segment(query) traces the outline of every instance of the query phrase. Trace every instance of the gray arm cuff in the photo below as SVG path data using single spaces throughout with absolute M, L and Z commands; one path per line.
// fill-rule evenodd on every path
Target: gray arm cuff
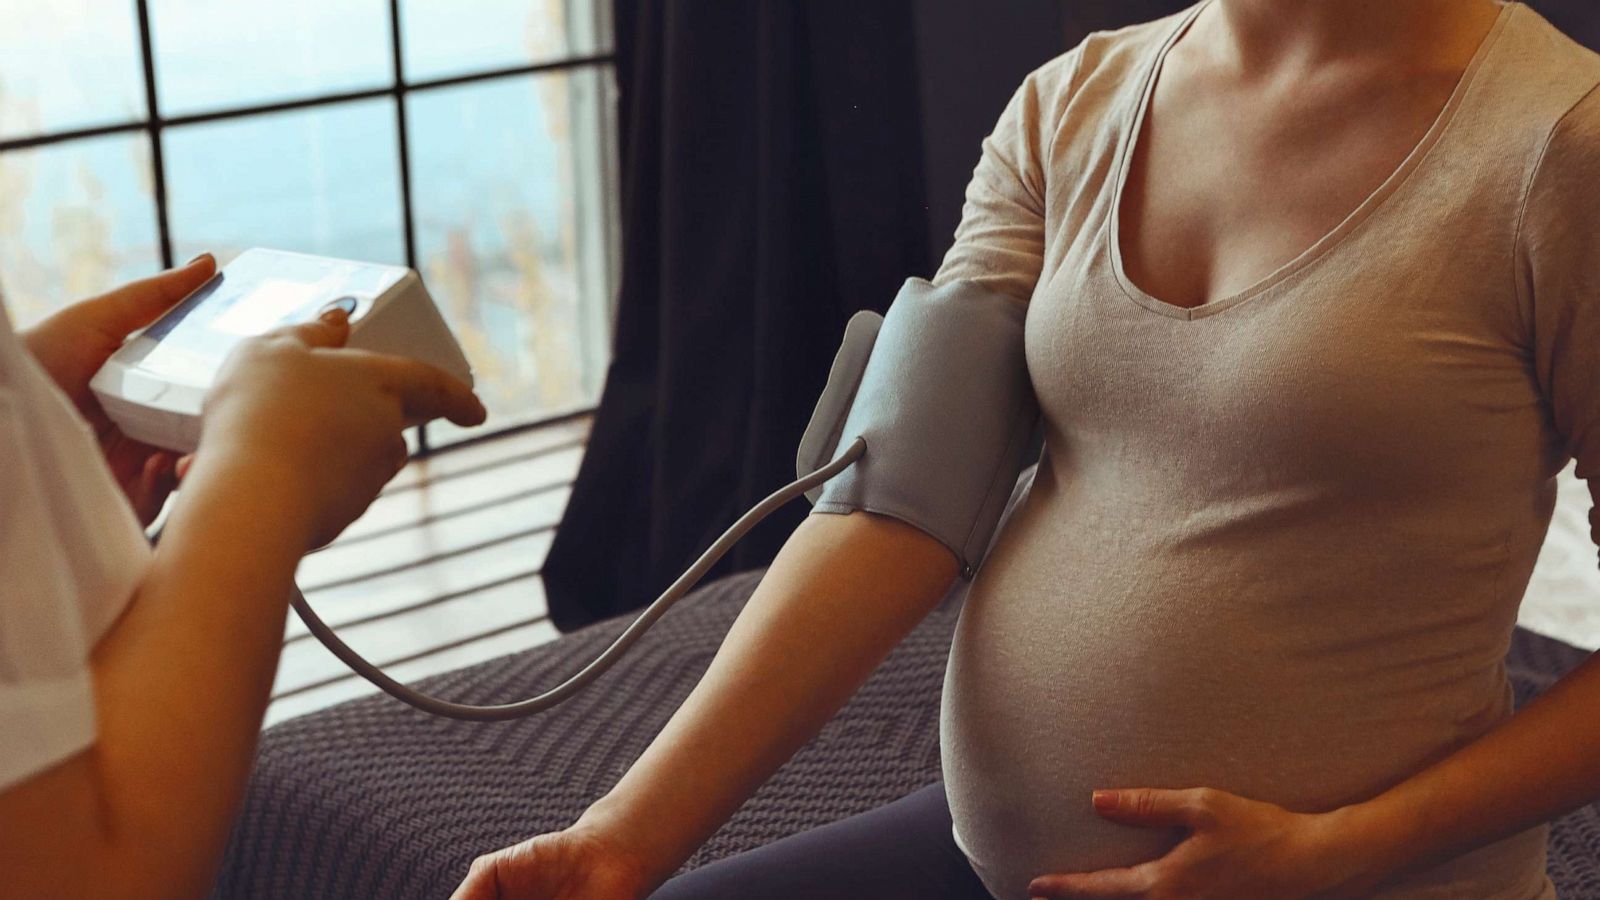
M 894 517 L 917 527 L 947 546 L 958 557 L 963 577 L 971 578 L 982 561 L 1020 471 L 1031 462 L 1032 437 L 1039 414 L 1024 356 L 1023 334 L 1026 305 L 1017 299 L 962 280 L 936 287 L 923 279 L 909 279 L 883 318 L 866 311 L 853 316 L 797 455 L 797 469 L 803 476 L 822 466 L 859 435 L 867 442 L 865 456 L 834 478 L 807 494 L 817 512 L 843 513 L 859 509 Z

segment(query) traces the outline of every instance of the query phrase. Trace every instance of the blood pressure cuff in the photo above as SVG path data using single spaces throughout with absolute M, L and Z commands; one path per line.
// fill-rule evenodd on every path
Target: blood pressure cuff
M 945 544 L 959 559 L 962 577 L 971 579 L 983 559 L 1019 473 L 1027 464 L 1039 411 L 1025 364 L 1023 338 L 1025 303 L 964 280 L 938 286 L 921 279 L 910 279 L 882 317 L 867 310 L 853 316 L 797 455 L 797 469 L 802 476 L 826 464 L 859 436 L 867 443 L 865 454 L 837 476 L 806 493 L 816 512 L 845 513 L 859 509 L 894 517 L 916 527 Z

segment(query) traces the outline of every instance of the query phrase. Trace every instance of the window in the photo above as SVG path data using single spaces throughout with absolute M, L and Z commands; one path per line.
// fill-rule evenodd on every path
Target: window
M 420 272 L 471 358 L 495 430 L 593 406 L 608 358 L 616 252 L 613 62 L 607 0 L 263 0 L 219 3 L 208 0 L 0 0 L 0 214 L 0 276 L 15 323 L 21 326 L 68 302 L 209 250 L 223 263 L 251 245 L 413 266 Z M 437 423 L 420 439 L 423 447 L 462 441 L 472 433 Z

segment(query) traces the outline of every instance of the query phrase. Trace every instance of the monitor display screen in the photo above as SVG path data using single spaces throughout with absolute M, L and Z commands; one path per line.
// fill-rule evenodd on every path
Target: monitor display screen
M 206 386 L 226 356 L 240 340 L 284 325 L 310 320 L 326 304 L 341 297 L 374 298 L 393 286 L 404 275 L 404 269 L 275 253 L 245 253 L 143 332 L 144 352 L 136 367 L 163 380 L 199 386 Z

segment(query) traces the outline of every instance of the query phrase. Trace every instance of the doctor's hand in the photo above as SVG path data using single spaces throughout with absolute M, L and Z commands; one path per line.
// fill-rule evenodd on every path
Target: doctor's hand
M 141 521 L 148 525 L 156 516 L 178 480 L 174 470 L 177 455 L 127 438 L 107 416 L 89 388 L 90 380 L 130 333 L 150 323 L 215 274 L 215 259 L 205 253 L 184 266 L 124 286 L 103 295 L 67 307 L 20 333 L 21 339 L 33 357 L 82 414 L 96 434 L 108 464 Z
M 332 310 L 317 321 L 281 329 L 240 342 L 223 364 L 203 404 L 200 441 L 187 480 L 221 467 L 237 482 L 271 487 L 284 515 L 303 527 L 308 549 L 327 544 L 364 511 L 380 490 L 408 461 L 403 430 L 441 416 L 463 427 L 481 424 L 487 411 L 467 385 L 433 366 L 403 357 L 344 348 L 350 326 L 343 310 Z
M 1043 875 L 1029 885 L 1030 896 L 1052 900 L 1168 900 L 1293 900 L 1365 896 L 1355 886 L 1363 876 L 1360 853 L 1352 849 L 1359 843 L 1338 814 L 1303 814 L 1213 789 L 1171 790 L 1136 789 L 1094 792 L 1093 804 L 1098 815 L 1111 821 L 1136 827 L 1187 830 L 1187 836 L 1163 857 L 1134 867 L 1085 873 Z
M 628 853 L 601 833 L 574 827 L 561 832 L 542 835 L 474 860 L 467 875 L 449 900 L 641 900 L 649 893 L 642 867 L 633 863 Z

